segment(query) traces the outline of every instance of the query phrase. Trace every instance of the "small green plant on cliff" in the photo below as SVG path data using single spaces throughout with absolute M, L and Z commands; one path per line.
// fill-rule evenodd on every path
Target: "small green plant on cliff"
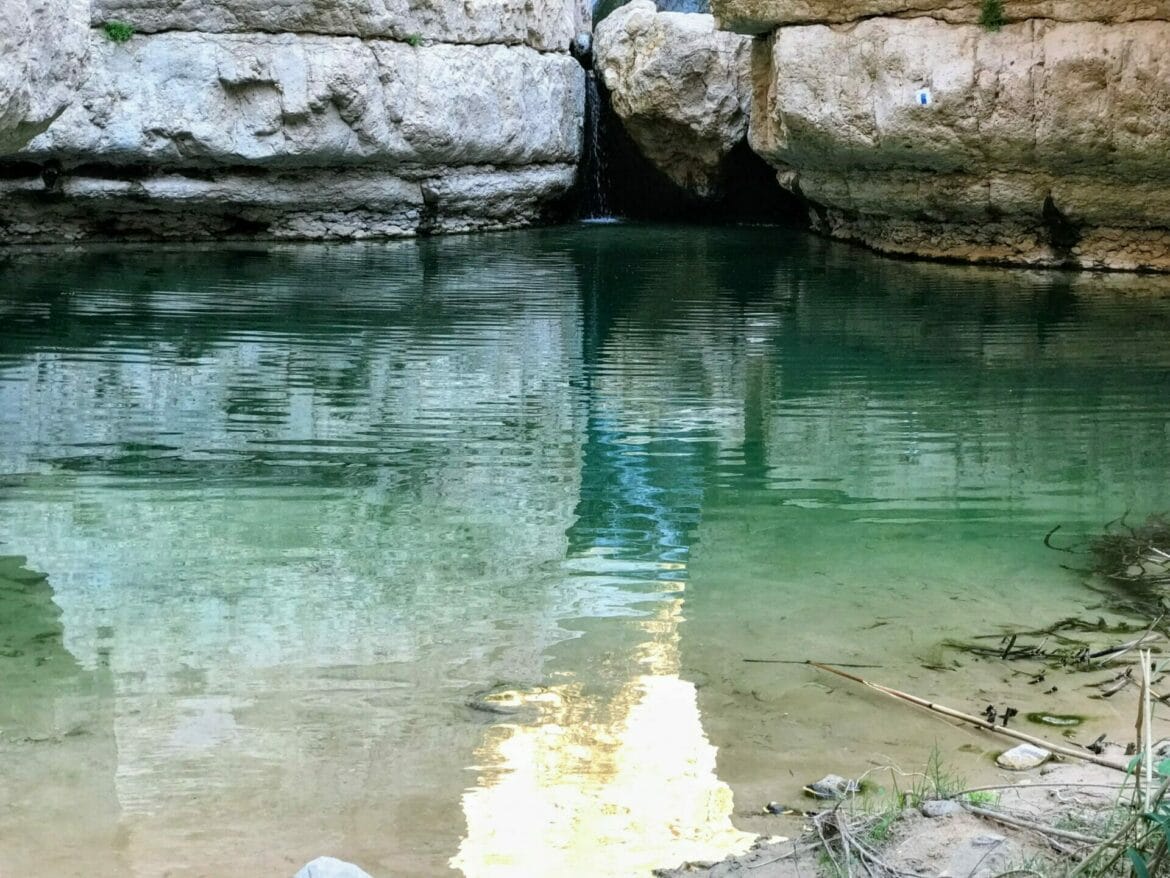
M 413 47 L 418 47 L 422 41 L 422 35 L 419 33 L 412 33 L 406 36 L 406 42 Z
M 116 43 L 123 43 L 129 40 L 135 33 L 133 26 L 125 22 L 112 20 L 103 23 L 101 27 L 106 37 Z
M 982 0 L 979 23 L 985 30 L 993 32 L 1000 30 L 1006 22 L 1004 15 L 1004 0 Z

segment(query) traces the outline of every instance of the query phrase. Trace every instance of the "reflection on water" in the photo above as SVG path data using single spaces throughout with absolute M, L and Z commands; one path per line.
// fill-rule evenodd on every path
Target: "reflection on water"
M 648 638 L 637 652 L 644 672 L 625 681 L 611 695 L 589 698 L 578 683 L 557 686 L 542 695 L 539 718 L 526 724 L 501 723 L 492 728 L 477 752 L 479 783 L 462 796 L 468 831 L 452 864 L 469 876 L 557 875 L 625 876 L 646 874 L 665 863 L 687 860 L 710 860 L 747 849 L 755 837 L 732 827 L 732 793 L 715 775 L 716 752 L 703 731 L 694 684 L 679 678 L 679 626 L 683 600 L 677 597 L 658 604 L 651 617 L 639 622 Z M 672 590 L 683 583 L 667 583 Z
M 914 764 L 942 733 L 915 715 L 875 725 L 872 703 L 829 686 L 799 665 L 744 664 L 744 657 L 880 662 L 889 681 L 974 711 L 1003 693 L 1004 681 L 939 649 L 942 638 L 1014 622 L 1048 622 L 1099 600 L 1039 544 L 1049 526 L 1087 532 L 1129 507 L 1136 516 L 1167 506 L 1170 300 L 1154 281 L 902 264 L 772 229 L 670 229 L 621 225 L 364 246 L 99 251 L 11 258 L 0 266 L 0 556 L 0 873 L 62 875 L 286 875 L 322 852 L 354 860 L 375 875 L 629 874 L 730 852 L 779 827 L 752 813 L 825 769 L 852 774 L 884 760 Z M 952 758 L 971 734 L 939 741 Z

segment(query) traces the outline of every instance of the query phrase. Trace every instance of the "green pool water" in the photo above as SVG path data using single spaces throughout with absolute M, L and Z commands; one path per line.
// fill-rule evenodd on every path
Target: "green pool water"
M 988 770 L 993 741 L 896 707 L 807 667 L 743 659 L 823 660 L 880 666 L 864 674 L 969 711 L 1020 696 L 1005 668 L 944 649 L 941 641 L 1102 613 L 1103 596 L 1042 542 L 1053 525 L 1070 542 L 1128 510 L 1132 519 L 1170 508 L 1170 285 L 1155 278 L 1038 273 L 897 262 L 780 229 L 598 225 L 373 245 L 112 249 L 5 254 L 0 272 L 0 874 L 63 876 L 286 876 L 320 853 L 350 859 L 379 876 L 625 876 L 742 850 L 755 835 L 792 829 L 758 813 L 768 800 L 791 801 L 820 774 L 918 768 L 933 749 L 971 775 Z M 1030 712 L 1085 715 L 1084 736 L 1133 721 L 1129 706 L 1062 691 L 1021 704 Z

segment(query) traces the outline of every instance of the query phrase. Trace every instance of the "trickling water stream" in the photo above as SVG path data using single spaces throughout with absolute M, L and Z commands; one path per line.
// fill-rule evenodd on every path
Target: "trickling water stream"
M 609 181 L 605 163 L 603 106 L 600 88 L 595 70 L 586 70 L 586 87 L 584 137 L 581 170 L 583 193 L 582 217 L 586 219 L 602 219 L 612 217 L 609 195 Z

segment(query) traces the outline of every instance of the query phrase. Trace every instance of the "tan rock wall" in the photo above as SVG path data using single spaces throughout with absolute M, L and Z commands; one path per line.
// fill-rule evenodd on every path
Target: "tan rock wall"
M 1115 23 L 1028 21 L 992 33 L 973 25 L 952 25 L 929 18 L 883 19 L 841 26 L 784 27 L 756 46 L 753 60 L 754 96 L 749 143 L 780 171 L 781 182 L 813 202 L 817 224 L 829 232 L 894 252 L 971 259 L 1098 267 L 1169 269 L 1170 175 L 1170 22 Z M 920 88 L 930 90 L 930 106 L 917 103 Z

